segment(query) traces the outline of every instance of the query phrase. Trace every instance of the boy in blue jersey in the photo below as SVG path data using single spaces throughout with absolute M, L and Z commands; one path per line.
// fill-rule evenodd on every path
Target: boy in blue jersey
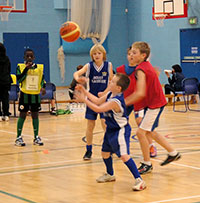
M 100 96 L 104 94 L 107 90 L 108 82 L 112 79 L 113 75 L 112 65 L 111 62 L 106 61 L 106 51 L 102 45 L 100 44 L 96 44 L 90 49 L 90 54 L 92 61 L 83 66 L 80 70 L 74 73 L 74 78 L 77 82 L 81 84 L 85 84 L 89 81 L 89 92 L 96 96 Z M 87 118 L 86 140 L 87 143 L 86 148 L 86 152 L 83 157 L 84 160 L 90 160 L 92 155 L 92 151 L 93 131 L 95 126 L 95 122 L 98 114 L 88 107 L 87 107 L 85 115 L 86 120 Z M 100 117 L 102 126 L 105 131 L 105 125 L 103 115 L 104 114 L 100 113 Z
M 134 161 L 129 154 L 129 148 L 131 128 L 128 122 L 128 118 L 126 114 L 126 107 L 123 94 L 121 93 L 129 86 L 130 80 L 127 75 L 121 73 L 117 73 L 110 82 L 109 86 L 110 92 L 103 96 L 99 98 L 87 91 L 85 89 L 82 85 L 77 85 L 77 92 L 74 97 L 80 102 L 84 102 L 89 108 L 98 113 L 104 113 L 104 117 L 106 121 L 106 130 L 102 147 L 102 157 L 104 162 L 106 166 L 107 171 L 104 175 L 99 177 L 96 181 L 99 183 L 115 181 L 116 179 L 114 175 L 113 165 L 112 160 L 112 154 L 114 153 L 121 158 L 128 168 L 136 180 L 133 186 L 133 190 L 137 191 L 142 190 L 146 188 L 145 182 L 141 178 Z

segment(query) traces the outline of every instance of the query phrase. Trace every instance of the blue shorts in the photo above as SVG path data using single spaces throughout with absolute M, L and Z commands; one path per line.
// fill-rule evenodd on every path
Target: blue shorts
M 85 118 L 89 120 L 96 120 L 97 119 L 97 115 L 99 114 L 101 119 L 104 119 L 103 113 L 97 113 L 90 109 L 91 108 L 86 107 L 86 109 Z
M 130 154 L 130 148 L 129 150 L 130 142 L 131 129 L 130 125 L 126 125 L 126 126 L 120 129 L 121 130 L 106 129 L 106 133 L 105 134 L 103 143 L 102 148 L 102 152 L 110 152 L 111 154 L 114 153 L 119 157 L 121 157 L 121 155 Z

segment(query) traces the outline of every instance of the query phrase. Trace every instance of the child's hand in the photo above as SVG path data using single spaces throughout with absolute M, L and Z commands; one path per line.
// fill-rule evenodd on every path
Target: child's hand
M 87 78 L 83 76 L 82 76 L 78 78 L 77 81 L 78 83 L 83 84 L 87 83 Z
M 79 84 L 77 84 L 75 88 L 76 90 L 84 93 L 84 95 L 86 90 L 83 85 Z
M 28 62 L 27 61 L 26 66 L 28 69 L 32 68 L 33 62 Z
M 85 96 L 83 92 L 82 91 L 78 91 L 76 90 L 74 95 L 76 102 L 81 102 L 81 103 L 85 101 Z

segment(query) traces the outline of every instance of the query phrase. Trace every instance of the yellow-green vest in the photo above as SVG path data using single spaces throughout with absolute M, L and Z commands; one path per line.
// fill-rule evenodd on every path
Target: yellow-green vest
M 31 69 L 30 68 L 27 72 L 26 78 L 20 83 L 20 89 L 23 93 L 30 94 L 40 94 L 42 78 L 43 77 L 43 73 L 44 65 L 42 64 L 37 64 L 37 68 Z M 21 74 L 26 67 L 26 65 L 21 63 L 17 65 L 20 67 L 20 73 L 21 71 Z

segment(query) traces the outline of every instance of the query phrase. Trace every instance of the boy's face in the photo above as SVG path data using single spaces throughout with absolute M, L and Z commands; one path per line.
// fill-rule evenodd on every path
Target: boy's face
M 102 62 L 103 60 L 103 53 L 101 51 L 97 50 L 93 53 L 92 57 L 95 62 Z
M 130 66 L 134 66 L 137 64 L 135 64 L 132 50 L 129 50 L 127 54 L 127 59 L 129 63 Z
M 31 62 L 35 59 L 34 54 L 32 51 L 27 51 L 24 57 L 24 60 L 27 62 Z
M 146 54 L 145 53 L 141 53 L 139 49 L 134 47 L 132 47 L 132 50 L 131 48 L 133 55 L 133 59 L 134 63 L 139 64 L 144 61 L 144 60 L 146 56 Z
M 119 93 L 121 91 L 121 87 L 117 85 L 117 83 L 119 79 L 117 76 L 114 76 L 110 82 L 109 84 L 111 92 L 114 93 Z

